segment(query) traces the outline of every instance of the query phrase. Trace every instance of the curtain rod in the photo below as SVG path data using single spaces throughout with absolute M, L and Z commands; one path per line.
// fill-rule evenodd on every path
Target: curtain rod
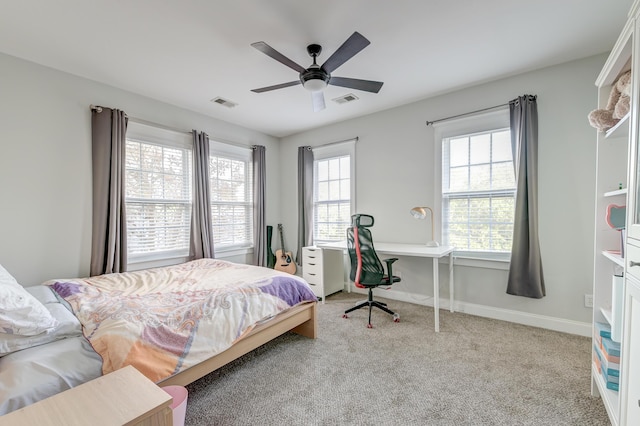
M 445 121 L 456 118 L 475 114 L 486 111 L 503 107 L 508 106 L 512 103 L 518 101 L 519 98 L 515 98 L 515 99 L 503 104 L 498 105 L 473 111 L 456 115 L 435 120 L 431 121 L 426 121 L 426 125 L 428 126 L 438 122 Z M 537 99 L 537 95 L 523 95 L 530 98 Z
M 136 123 L 150 126 L 155 127 L 174 132 L 192 135 L 192 131 L 188 131 L 160 124 L 130 116 L 126 114 L 127 118 L 131 121 Z M 104 107 L 93 104 L 89 107 L 99 113 L 101 113 Z
M 461 117 L 471 115 L 490 110 L 504 107 L 509 105 L 509 103 L 505 103 L 505 104 L 498 105 L 473 111 L 456 115 L 443 118 L 431 121 L 426 121 L 426 126 L 432 125 L 439 122 L 450 120 L 452 119 Z
M 306 149 L 311 150 L 312 150 L 316 148 L 321 148 L 330 146 L 340 144 L 351 141 L 358 142 L 360 138 L 356 136 L 356 137 L 338 141 L 333 142 L 315 146 L 310 146 Z
M 188 131 L 156 123 L 142 119 L 137 118 L 127 115 L 130 121 L 140 124 L 146 125 L 159 128 L 170 131 L 183 134 L 192 135 L 193 133 L 192 131 Z M 219 138 L 213 138 L 214 141 L 226 144 L 233 145 L 238 147 L 251 149 L 255 149 L 256 144 L 248 145 L 244 145 L 230 141 Z M 99 113 L 103 111 L 103 107 L 101 106 L 91 104 L 90 109 L 95 111 Z

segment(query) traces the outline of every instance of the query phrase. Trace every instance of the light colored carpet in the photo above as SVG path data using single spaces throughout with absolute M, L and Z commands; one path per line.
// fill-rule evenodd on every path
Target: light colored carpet
M 314 341 L 289 332 L 189 386 L 186 426 L 211 425 L 569 425 L 608 425 L 609 421 L 601 400 L 590 396 L 590 339 L 531 327 L 441 310 L 440 317 L 441 333 L 434 333 L 433 309 L 387 299 L 388 306 L 400 314 L 402 322 L 394 323 L 388 314 L 375 310 L 372 319 L 373 329 L 366 329 L 367 310 L 351 312 L 349 320 L 340 317 L 344 311 L 363 295 L 339 293 L 328 298 L 325 305 L 319 304 L 319 337 Z

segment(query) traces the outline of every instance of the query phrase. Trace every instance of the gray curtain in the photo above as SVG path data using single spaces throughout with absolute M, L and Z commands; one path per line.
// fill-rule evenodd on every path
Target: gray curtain
M 191 217 L 190 238 L 190 259 L 210 258 L 214 258 L 214 241 L 213 243 L 209 177 L 209 139 L 207 134 L 193 130 L 193 168 L 194 172 L 192 213 Z
M 302 248 L 312 244 L 313 240 L 313 166 L 314 158 L 312 149 L 308 146 L 302 146 L 298 148 L 298 237 L 296 259 L 296 264 L 301 265 Z
M 267 252 L 265 212 L 266 182 L 266 168 L 265 147 L 257 145 L 253 147 L 253 199 L 254 206 L 253 217 L 254 249 L 254 265 L 261 266 L 266 266 L 266 256 Z
M 90 276 L 126 271 L 127 263 L 127 248 L 125 198 L 125 156 L 126 134 L 128 119 L 124 111 L 102 107 L 92 107 L 92 161 L 93 195 L 92 238 L 90 269 Z
M 507 290 L 507 294 L 536 298 L 541 298 L 546 296 L 538 234 L 538 121 L 536 96 L 530 95 L 525 95 L 510 101 L 510 120 L 513 157 L 516 175 L 516 199 L 513 240 Z

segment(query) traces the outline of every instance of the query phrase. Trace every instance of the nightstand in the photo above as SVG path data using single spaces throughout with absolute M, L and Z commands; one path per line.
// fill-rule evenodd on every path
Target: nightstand
M 302 265 L 303 277 L 310 285 L 316 296 L 322 299 L 324 304 L 326 296 L 344 290 L 344 252 L 341 250 L 328 249 L 311 246 L 307 246 L 302 248 Z
M 0 417 L 0 426 L 87 426 L 120 426 L 124 425 L 165 426 L 173 426 L 173 415 L 171 407 L 172 397 L 130 365 L 116 371 Z

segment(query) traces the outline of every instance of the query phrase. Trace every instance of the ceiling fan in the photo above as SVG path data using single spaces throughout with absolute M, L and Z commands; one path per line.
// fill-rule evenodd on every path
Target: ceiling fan
M 289 87 L 302 84 L 304 88 L 312 92 L 313 110 L 317 112 L 325 108 L 324 96 L 322 91 L 328 84 L 370 92 L 378 93 L 384 83 L 382 82 L 332 76 L 331 73 L 366 47 L 371 42 L 356 31 L 320 66 L 316 62 L 316 58 L 322 52 L 322 47 L 317 44 L 310 44 L 307 48 L 307 52 L 313 59 L 313 63 L 309 68 L 305 68 L 278 52 L 266 43 L 262 41 L 251 44 L 254 48 L 298 72 L 300 76 L 298 80 L 251 90 L 258 93 Z

